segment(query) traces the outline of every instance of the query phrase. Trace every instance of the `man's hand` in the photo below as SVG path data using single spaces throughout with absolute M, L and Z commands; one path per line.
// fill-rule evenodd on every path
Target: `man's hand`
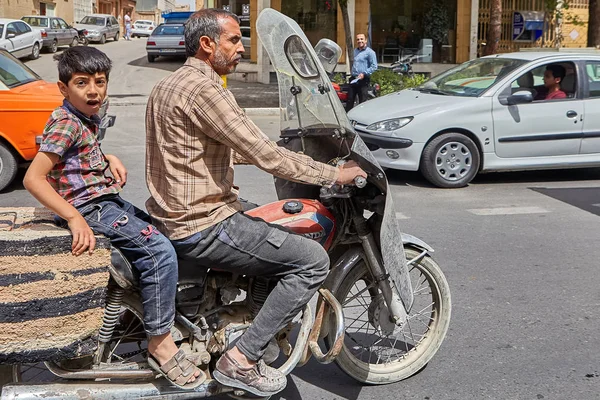
M 112 155 L 106 155 L 106 159 L 108 160 L 109 164 L 109 168 L 112 174 L 116 181 L 121 187 L 125 186 L 127 179 L 127 170 L 123 164 L 116 156 Z
M 360 80 L 364 79 L 365 76 L 364 73 L 360 73 L 358 76 L 359 81 Z
M 68 225 L 72 235 L 72 255 L 79 256 L 88 248 L 90 256 L 95 248 L 96 240 L 94 234 L 84 218 L 79 213 L 68 221 Z
M 359 176 L 366 178 L 367 176 L 366 172 L 360 168 L 356 162 L 351 160 L 345 163 L 338 167 L 339 169 L 339 176 L 336 182 L 338 184 L 350 184 L 354 183 L 354 179 Z

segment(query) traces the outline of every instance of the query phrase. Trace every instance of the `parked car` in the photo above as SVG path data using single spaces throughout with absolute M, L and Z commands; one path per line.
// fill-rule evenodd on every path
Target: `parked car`
M 52 53 L 56 52 L 58 47 L 66 45 L 73 46 L 77 45 L 78 41 L 77 42 L 78 33 L 76 29 L 68 25 L 62 18 L 45 16 L 25 16 L 20 19 L 28 24 L 34 30 L 40 31 L 43 42 L 43 47 Z
M 38 59 L 42 43 L 41 32 L 33 30 L 28 24 L 23 21 L 19 20 L 0 18 L 0 49 L 5 49 L 18 58 L 28 57 L 31 59 Z
M 62 104 L 63 98 L 55 82 L 50 83 L 43 80 L 34 72 L 5 50 L 0 48 L 0 122 L 0 177 L 0 191 L 10 184 L 15 178 L 19 164 L 25 163 L 33 159 L 38 150 L 45 124 L 54 109 Z M 99 115 L 103 117 L 98 136 L 102 138 L 107 127 L 112 126 L 115 118 L 111 116 L 105 115 L 108 107 L 108 98 L 106 98 Z
M 486 57 L 467 62 L 433 78 L 417 88 L 396 92 L 364 103 L 347 113 L 356 130 L 371 149 L 375 157 L 383 167 L 402 170 L 419 171 L 435 186 L 449 188 L 466 186 L 479 172 L 587 167 L 600 166 L 600 56 L 589 54 L 538 52 L 521 52 Z M 567 72 L 560 85 L 568 97 L 560 100 L 545 100 L 547 90 L 543 84 L 544 71 L 549 64 L 561 64 Z
M 114 16 L 106 14 L 92 14 L 85 17 L 75 25 L 75 28 L 79 30 L 84 29 L 88 31 L 86 36 L 90 42 L 99 42 L 100 44 L 104 44 L 108 38 L 118 41 L 120 34 L 120 29 L 118 21 Z
M 148 62 L 154 62 L 158 56 L 186 56 L 185 48 L 184 25 L 180 23 L 169 23 L 167 24 L 160 24 L 152 33 L 148 39 L 146 46 Z
M 149 36 L 156 27 L 155 21 L 147 20 L 138 20 L 133 23 L 131 33 L 131 37 L 145 37 Z

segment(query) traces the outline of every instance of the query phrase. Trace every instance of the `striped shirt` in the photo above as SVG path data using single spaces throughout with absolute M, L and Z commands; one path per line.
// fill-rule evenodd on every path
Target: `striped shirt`
M 185 238 L 217 223 L 241 210 L 237 189 L 234 185 L 234 163 L 243 160 L 273 175 L 293 181 L 324 186 L 332 185 L 338 178 L 337 168 L 315 161 L 309 157 L 284 149 L 268 139 L 237 104 L 231 92 L 221 86 L 223 81 L 209 65 L 191 56 L 183 66 L 155 86 L 149 98 L 146 113 L 146 181 L 151 196 L 145 204 L 159 230 L 173 240 Z

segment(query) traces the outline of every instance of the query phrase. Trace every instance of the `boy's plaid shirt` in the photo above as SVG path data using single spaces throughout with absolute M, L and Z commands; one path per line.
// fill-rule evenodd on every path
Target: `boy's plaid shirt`
M 101 150 L 97 137 L 99 118 L 95 116 L 88 118 L 73 107 L 66 99 L 61 106 L 54 110 L 45 127 L 42 141 L 39 151 L 57 154 L 60 158 L 47 177 L 48 181 L 60 196 L 76 207 L 88 202 L 102 195 L 118 193 L 121 189 L 115 180 L 105 174 L 109 164 Z

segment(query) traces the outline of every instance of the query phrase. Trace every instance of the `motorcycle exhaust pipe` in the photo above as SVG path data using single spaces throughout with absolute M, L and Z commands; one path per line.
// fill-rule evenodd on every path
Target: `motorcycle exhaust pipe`
M 165 380 L 156 382 L 142 382 L 120 383 L 84 381 L 69 383 L 59 383 L 31 385 L 25 384 L 11 384 L 3 386 L 0 398 L 4 400 L 11 400 L 15 399 L 24 400 L 79 400 L 140 399 L 148 398 L 155 399 L 162 398 L 172 400 L 182 400 L 204 398 L 233 391 L 233 389 L 223 386 L 214 380 L 208 380 L 203 384 L 192 390 L 183 390 L 169 384 Z

